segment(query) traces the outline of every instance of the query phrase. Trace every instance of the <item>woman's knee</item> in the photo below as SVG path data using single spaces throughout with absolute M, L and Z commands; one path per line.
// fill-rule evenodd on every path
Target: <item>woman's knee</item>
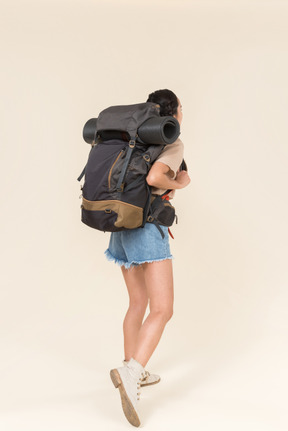
M 165 309 L 165 315 L 166 321 L 167 323 L 170 319 L 171 321 L 171 319 L 173 315 L 173 307 L 169 307 L 169 309 L 168 307 L 166 311 Z
M 173 314 L 173 306 L 164 306 L 166 307 L 154 308 L 150 309 L 150 314 L 155 317 L 160 319 L 164 322 L 166 323 L 172 318 Z
M 148 300 L 147 297 L 142 297 L 135 299 L 129 301 L 129 306 L 128 311 L 129 311 L 136 314 L 140 314 L 145 313 L 148 304 Z

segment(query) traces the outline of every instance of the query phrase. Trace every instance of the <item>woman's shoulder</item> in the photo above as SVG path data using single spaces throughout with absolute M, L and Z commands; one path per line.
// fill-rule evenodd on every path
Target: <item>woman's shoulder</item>
M 180 138 L 176 138 L 178 139 L 171 144 L 166 145 L 164 150 L 168 150 L 170 148 L 176 149 L 175 148 L 183 149 L 184 146 L 182 140 Z
M 184 147 L 183 143 L 179 137 L 178 139 L 171 144 L 166 145 L 160 154 L 157 160 L 160 161 L 165 160 L 168 156 L 170 159 L 170 157 L 174 158 L 176 156 L 178 162 L 178 159 L 181 159 L 180 164 L 181 162 L 183 157 Z

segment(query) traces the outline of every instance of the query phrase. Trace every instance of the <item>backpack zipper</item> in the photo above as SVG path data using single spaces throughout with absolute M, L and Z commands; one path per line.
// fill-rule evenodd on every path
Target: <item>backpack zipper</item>
M 113 169 L 118 160 L 121 156 L 123 154 L 124 150 L 120 150 L 122 151 L 120 152 L 115 160 L 112 165 L 109 172 L 108 179 L 108 187 L 110 190 L 111 184 L 111 178 Z

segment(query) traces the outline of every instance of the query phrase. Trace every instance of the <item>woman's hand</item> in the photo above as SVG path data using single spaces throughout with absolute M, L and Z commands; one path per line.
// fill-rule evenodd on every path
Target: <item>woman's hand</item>
M 186 187 L 190 182 L 190 178 L 187 172 L 185 171 L 178 172 L 175 179 L 171 178 L 174 174 L 167 165 L 161 162 L 155 161 L 146 179 L 147 183 L 151 186 L 162 189 L 180 189 Z
M 177 172 L 177 177 L 176 175 L 175 181 L 181 186 L 178 188 L 183 188 L 187 186 L 190 182 L 191 180 L 187 172 L 187 171 L 182 170 L 182 171 Z

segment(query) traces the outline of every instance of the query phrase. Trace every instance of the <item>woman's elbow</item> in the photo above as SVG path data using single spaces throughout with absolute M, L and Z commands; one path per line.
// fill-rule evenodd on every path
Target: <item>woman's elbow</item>
M 156 186 L 158 181 L 157 180 L 157 175 L 149 173 L 146 178 L 146 182 L 147 182 L 149 186 Z

